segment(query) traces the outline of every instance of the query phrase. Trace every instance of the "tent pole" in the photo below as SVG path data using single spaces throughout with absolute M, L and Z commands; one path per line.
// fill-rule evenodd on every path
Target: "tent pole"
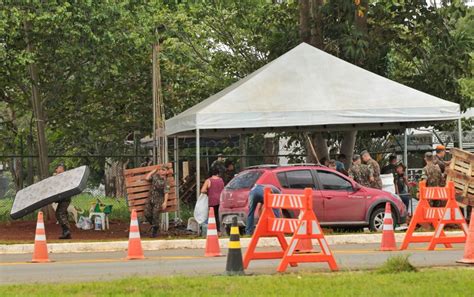
M 459 143 L 458 145 L 459 149 L 461 149 L 462 151 L 463 147 L 462 130 L 462 121 L 460 117 L 457 122 L 458 130 Z
M 405 162 L 406 169 L 408 169 L 408 148 L 407 150 L 408 144 L 408 130 L 409 129 L 405 128 L 404 137 L 404 143 L 403 158 L 404 164 Z
M 163 139 L 163 143 L 161 143 L 161 144 L 163 148 L 162 150 L 159 150 L 161 157 L 162 162 L 163 160 L 163 164 L 167 164 L 169 162 L 168 155 L 168 140 L 167 142 L 168 137 L 166 135 L 161 139 Z M 166 212 L 161 216 L 162 220 L 162 228 L 164 231 L 168 231 L 169 227 L 169 212 Z M 163 131 L 164 133 L 164 128 Z
M 200 193 L 200 130 L 198 129 L 196 129 L 196 198 L 199 199 Z
M 178 138 L 176 135 L 174 138 L 174 165 L 175 185 L 177 204 L 177 209 L 175 213 L 175 217 L 178 218 L 180 217 L 180 205 L 179 180 L 179 151 Z
M 403 158 L 405 166 L 405 176 L 408 177 L 408 130 L 409 129 L 405 128 L 404 137 L 404 145 Z M 411 195 L 410 196 L 410 203 L 409 201 L 410 208 L 410 212 L 413 216 L 413 201 Z

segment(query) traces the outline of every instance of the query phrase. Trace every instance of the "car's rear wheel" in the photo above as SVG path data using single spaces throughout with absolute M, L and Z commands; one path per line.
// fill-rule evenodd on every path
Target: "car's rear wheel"
M 369 226 L 369 230 L 373 232 L 379 232 L 383 230 L 383 226 L 384 214 L 385 210 L 384 207 L 377 207 L 372 213 L 370 217 Z M 394 224 L 394 228 L 395 227 L 397 220 L 396 214 L 392 211 L 392 216 Z

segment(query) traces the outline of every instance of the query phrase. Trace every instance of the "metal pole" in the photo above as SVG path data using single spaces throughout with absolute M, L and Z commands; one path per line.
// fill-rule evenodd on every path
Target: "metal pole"
M 196 198 L 199 199 L 200 193 L 200 130 L 198 129 L 196 129 Z
M 403 157 L 405 165 L 405 174 L 408 178 L 408 135 L 409 131 L 406 127 L 405 129 L 404 136 L 404 153 Z M 413 216 L 413 202 L 411 194 L 410 197 L 410 212 Z
M 164 152 L 164 156 L 165 162 L 163 163 L 168 163 L 169 161 L 169 145 L 168 138 L 165 134 L 164 139 L 164 143 L 165 141 L 164 145 L 165 149 Z M 164 133 L 164 128 L 163 131 Z
M 167 155 L 168 147 L 167 137 L 166 135 L 163 137 L 161 137 L 159 138 L 164 140 L 164 143 L 161 144 L 164 146 L 164 150 L 161 151 L 166 153 L 163 155 L 161 153 L 161 160 L 163 161 L 163 165 L 164 164 L 168 163 L 168 153 Z M 168 231 L 169 227 L 169 212 L 165 212 L 162 217 L 162 221 L 164 230 L 167 231 Z M 162 130 L 163 132 L 165 131 L 163 130 Z
M 404 136 L 404 143 L 403 160 L 404 161 L 406 168 L 407 171 L 408 169 L 408 147 L 408 133 L 409 133 L 408 129 L 405 129 Z
M 133 132 L 134 148 L 134 167 L 138 167 L 140 166 L 139 155 L 138 157 L 139 152 L 140 142 L 139 135 L 139 131 L 135 131 Z
M 153 135 L 152 133 L 153 141 L 153 164 L 157 164 L 157 130 L 157 118 L 156 120 L 157 114 L 157 88 L 156 83 L 157 77 L 156 72 L 156 68 L 157 52 L 155 43 L 152 47 L 152 92 L 153 114 Z
M 459 145 L 458 145 L 461 150 L 463 149 L 463 141 L 462 136 L 463 138 L 462 131 L 462 122 L 460 117 L 457 122 L 458 129 Z
M 174 217 L 179 218 L 180 216 L 180 204 L 179 179 L 179 149 L 178 138 L 176 135 L 174 138 L 174 163 L 175 183 L 176 194 L 177 204 L 177 210 Z

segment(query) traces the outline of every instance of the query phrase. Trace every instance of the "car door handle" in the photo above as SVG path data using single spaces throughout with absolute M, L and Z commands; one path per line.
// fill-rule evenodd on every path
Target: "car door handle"
M 323 196 L 324 198 L 329 200 L 333 198 L 333 196 Z

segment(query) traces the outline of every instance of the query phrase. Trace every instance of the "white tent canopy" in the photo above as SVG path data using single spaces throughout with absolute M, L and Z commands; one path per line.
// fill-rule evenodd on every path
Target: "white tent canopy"
M 375 74 L 335 57 L 307 44 L 303 43 L 290 51 L 225 89 L 182 113 L 166 121 L 166 135 L 174 137 L 174 161 L 179 160 L 178 137 L 196 137 L 196 178 L 200 186 L 200 136 L 232 135 L 256 132 L 285 131 L 325 131 L 332 130 L 345 131 L 349 130 L 404 129 L 412 127 L 428 126 L 434 122 L 457 120 L 460 134 L 460 105 L 427 94 Z M 404 160 L 407 165 L 407 136 L 405 130 Z M 178 177 L 179 167 L 175 161 L 175 173 Z
M 387 124 L 383 128 L 412 127 L 435 121 L 455 120 L 460 118 L 460 109 L 458 104 L 443 100 L 398 83 L 368 71 L 335 57 L 307 44 L 302 43 L 290 51 L 225 89 L 182 113 L 166 121 L 167 135 L 186 134 L 195 130 L 222 130 L 249 128 L 325 127 L 338 127 L 338 130 L 381 127 L 382 122 Z M 351 125 L 346 127 L 333 125 Z

